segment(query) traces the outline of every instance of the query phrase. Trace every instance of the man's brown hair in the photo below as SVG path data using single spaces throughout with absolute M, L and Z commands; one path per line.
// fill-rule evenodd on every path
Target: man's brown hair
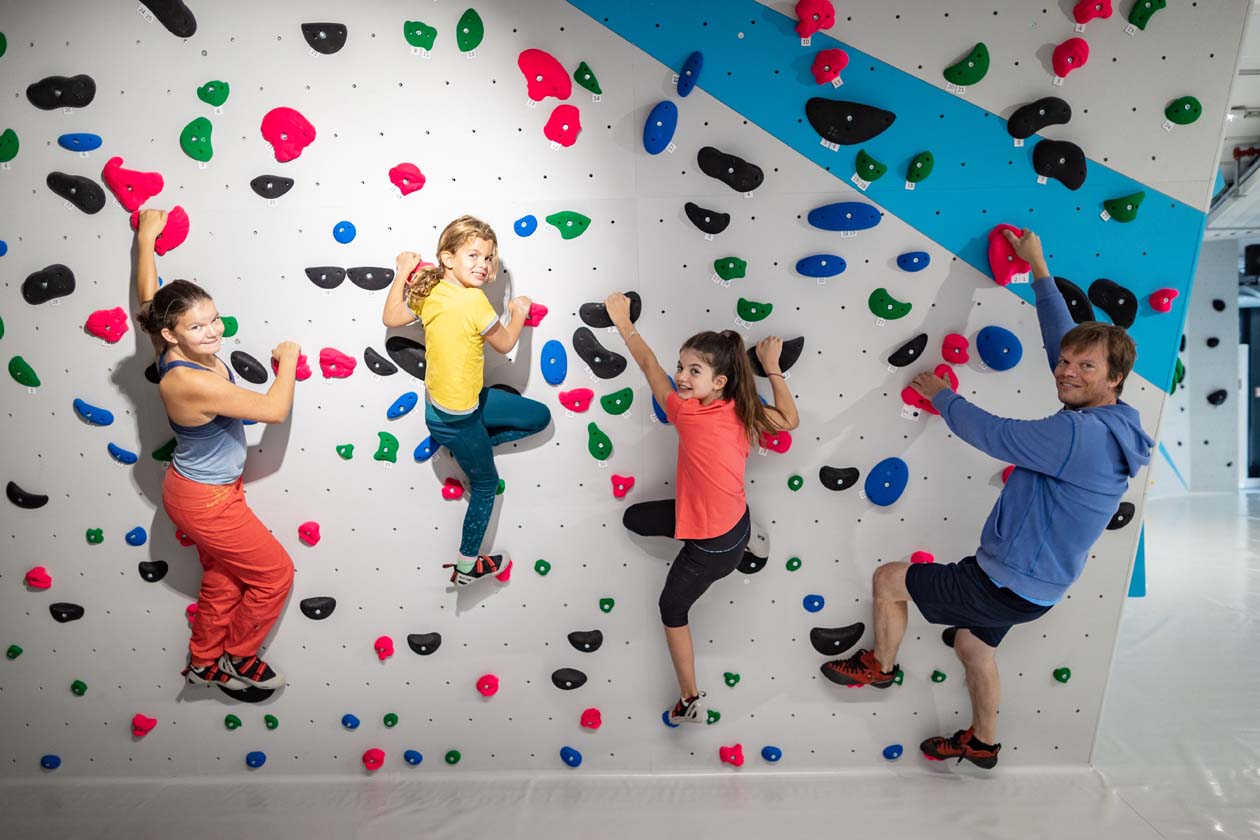
M 1064 335 L 1060 347 L 1079 351 L 1098 345 L 1105 347 L 1108 367 L 1107 374 L 1108 379 L 1119 376 L 1120 380 L 1114 389 L 1117 397 L 1121 394 L 1126 378 L 1132 370 L 1137 355 L 1136 344 L 1124 329 L 1115 325 L 1092 321 L 1079 324 Z

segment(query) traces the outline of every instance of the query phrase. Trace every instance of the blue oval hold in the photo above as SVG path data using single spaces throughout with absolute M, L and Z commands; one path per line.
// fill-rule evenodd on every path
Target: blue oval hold
M 142 526 L 137 526 L 125 534 L 125 540 L 130 546 L 137 547 L 144 545 L 147 541 L 147 533 Z
M 543 347 L 540 356 L 541 371 L 545 381 L 551 385 L 558 385 L 563 383 L 567 375 L 567 351 L 562 343 L 554 339 L 546 342 Z
M 1022 358 L 1022 345 L 1017 337 L 1007 329 L 997 326 L 988 326 L 979 331 L 976 340 L 976 348 L 983 362 L 990 368 L 997 371 L 1006 371 L 1016 366 Z
M 930 261 L 930 256 L 927 252 L 919 251 L 915 251 L 902 254 L 897 257 L 897 265 L 901 270 L 909 272 L 918 272 L 929 266 Z
M 821 610 L 825 604 L 825 600 L 822 595 L 810 594 L 803 599 L 803 606 L 805 610 L 811 613 L 815 613 Z
M 103 142 L 101 136 L 90 133 L 67 133 L 59 136 L 57 142 L 64 149 L 79 152 L 86 152 L 100 148 Z
M 243 426 L 249 426 L 257 424 L 260 421 L 254 420 L 242 419 L 241 421 Z
M 682 70 L 678 75 L 677 90 L 680 97 L 687 97 L 695 87 L 704 64 L 703 54 L 699 51 L 694 51 L 685 61 Z
M 355 237 L 357 232 L 355 227 L 351 222 L 342 220 L 335 225 L 333 229 L 333 235 L 336 241 L 342 244 L 346 244 L 352 241 Z
M 513 229 L 518 236 L 527 237 L 533 234 L 536 230 L 538 226 L 537 218 L 531 214 L 522 217 L 514 222 Z
M 343 727 L 349 730 L 353 730 L 358 728 L 360 724 L 360 720 L 355 715 L 347 713 L 342 716 L 341 723 Z
M 440 449 L 440 445 L 433 441 L 432 436 L 427 436 L 416 448 L 413 454 L 414 460 L 418 463 L 423 463 L 430 459 Z
M 891 761 L 899 758 L 903 752 L 903 746 L 900 744 L 893 744 L 884 748 L 882 752 L 884 758 Z
M 565 746 L 560 749 L 560 758 L 570 767 L 575 768 L 581 765 L 583 758 L 581 753 L 573 747 Z
M 387 410 L 387 418 L 394 419 L 404 416 L 413 410 L 418 403 L 418 395 L 413 390 L 400 395 Z
M 40 758 L 40 765 L 43 769 L 50 770 L 56 770 L 61 764 L 62 760 L 57 754 L 46 754 Z
M 644 148 L 649 154 L 656 155 L 665 150 L 670 144 L 677 127 L 678 115 L 678 108 L 672 101 L 666 100 L 657 104 L 649 114 L 644 124 L 643 139 Z
M 820 278 L 826 278 L 835 276 L 845 271 L 847 265 L 844 259 L 836 255 L 830 254 L 818 254 L 800 259 L 796 265 L 796 271 L 805 276 Z
M 0 257 L 1 257 L 7 254 L 8 248 L 7 242 L 3 240 L 0 240 Z
M 669 719 L 669 710 L 662 711 L 662 722 L 669 728 L 679 728 L 680 724 L 671 723 Z
M 857 231 L 872 228 L 879 224 L 882 218 L 880 212 L 872 205 L 861 202 L 840 202 L 821 206 L 810 211 L 807 217 L 809 224 L 819 229 L 831 231 Z
M 118 462 L 125 465 L 132 465 L 136 463 L 138 459 L 138 455 L 111 442 L 107 444 L 108 452 L 113 459 Z
M 417 766 L 423 762 L 423 756 L 418 750 L 410 749 L 405 751 L 403 757 L 407 764 L 413 766 Z
M 666 414 L 663 408 L 653 395 L 652 402 L 653 410 L 657 421 L 663 425 L 669 425 L 670 423 Z M 672 377 L 667 375 L 672 388 L 676 393 L 677 387 Z
M 869 500 L 880 506 L 889 506 L 898 500 L 906 488 L 909 476 L 908 465 L 901 458 L 891 457 L 879 462 L 869 471 L 865 480 L 864 491 Z
M 114 422 L 114 415 L 108 410 L 91 405 L 81 399 L 77 398 L 73 401 L 74 412 L 84 421 L 97 426 L 108 426 Z
M 246 754 L 245 761 L 248 767 L 253 768 L 258 768 L 263 766 L 266 762 L 267 758 L 265 753 L 261 751 L 252 751 Z
M 782 758 L 782 752 L 778 747 L 767 745 L 761 750 L 761 754 L 764 760 L 772 763 L 777 762 Z

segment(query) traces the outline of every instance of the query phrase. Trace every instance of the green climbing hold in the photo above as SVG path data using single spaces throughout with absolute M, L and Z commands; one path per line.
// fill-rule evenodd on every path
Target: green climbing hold
M 404 24 L 404 37 L 410 46 L 427 51 L 432 50 L 437 36 L 437 29 L 420 21 L 407 20 Z
M 1177 387 L 1184 381 L 1186 370 L 1182 361 L 1179 357 L 1175 363 L 1173 379 L 1169 392 L 1170 395 L 1175 394 Z
M 496 490 L 496 496 L 501 495 L 504 493 L 506 486 L 505 480 L 500 477 Z
M 879 161 L 867 153 L 864 149 L 860 149 L 857 154 L 855 167 L 857 176 L 868 182 L 874 182 L 883 176 L 887 171 L 887 165 Z
M 588 227 L 591 221 L 589 217 L 575 211 L 562 211 L 545 216 L 547 222 L 558 230 L 566 241 L 580 236 Z
M 546 576 L 551 569 L 551 564 L 544 559 L 538 559 L 534 565 L 534 570 L 541 576 Z
M 15 131 L 11 128 L 6 128 L 0 135 L 0 163 L 6 163 L 14 159 L 18 153 L 20 144 L 19 139 Z
M 920 183 L 930 176 L 934 167 L 934 157 L 931 152 L 925 150 L 914 157 L 908 166 L 906 178 L 907 182 L 914 184 Z
M 7 52 L 7 38 L 3 32 L 0 32 L 0 58 Z
M 234 316 L 221 316 L 220 319 L 223 325 L 222 337 L 229 338 L 235 336 L 239 330 L 239 320 Z
M 1167 105 L 1165 111 L 1166 118 L 1171 122 L 1178 125 L 1188 125 L 1196 121 L 1202 115 L 1202 106 L 1198 99 L 1193 96 L 1187 95 L 1174 100 Z
M 707 712 L 707 716 L 706 725 L 712 725 L 718 723 L 722 715 L 716 710 L 710 708 Z
M 4 324 L 3 319 L 4 318 L 0 317 L 0 338 L 3 338 L 4 332 Z
M 868 299 L 868 306 L 871 312 L 879 318 L 890 321 L 902 318 L 911 311 L 912 304 L 908 302 L 900 302 L 892 297 L 885 288 L 880 287 L 873 291 Z
M 1053 676 L 1055 680 L 1061 683 L 1067 683 L 1071 677 L 1071 672 L 1070 668 L 1065 667 L 1062 667 L 1054 669 Z
M 456 36 L 459 49 L 466 53 L 475 50 L 480 44 L 484 37 L 484 24 L 480 16 L 473 8 L 469 8 L 463 14 L 457 24 Z
M 18 644 L 10 644 L 6 651 L 6 658 L 12 660 L 18 658 L 23 653 L 23 649 Z
M 737 257 L 731 256 L 715 260 L 713 264 L 715 272 L 723 281 L 729 281 L 733 279 L 743 278 L 746 274 L 747 262 Z
M 894 684 L 898 685 L 902 685 L 904 681 L 904 672 L 899 668 L 897 668 L 893 680 Z
M 152 452 L 152 459 L 162 462 L 171 462 L 173 459 L 173 455 L 177 442 L 176 438 L 173 437 L 160 447 Z
M 224 725 L 229 730 L 236 730 L 242 726 L 242 721 L 236 714 L 227 714 L 224 719 Z
M 804 481 L 801 475 L 795 475 L 790 476 L 787 483 L 790 490 L 794 492 L 798 491 L 803 487 Z
M 73 694 L 77 696 L 84 696 L 89 688 L 83 680 L 75 679 L 72 683 L 70 688 Z
M 396 713 L 391 712 L 384 715 L 383 719 L 383 723 L 386 728 L 391 728 L 397 725 L 399 718 Z
M 103 543 L 103 530 L 99 528 L 90 528 L 86 530 L 86 540 L 89 545 L 95 545 Z
M 9 372 L 12 378 L 20 384 L 29 387 L 37 387 L 41 384 L 39 378 L 31 366 L 20 356 L 15 356 L 9 361 L 8 368 Z
M 451 749 L 445 755 L 445 762 L 449 765 L 453 765 L 458 764 L 461 758 L 461 753 L 457 750 Z
M 1146 194 L 1143 190 L 1132 194 L 1104 201 L 1104 207 L 1109 216 L 1119 222 L 1127 223 L 1133 221 L 1137 216 L 1139 208 Z
M 630 386 L 599 398 L 601 405 L 606 412 L 611 415 L 620 415 L 629 410 L 633 401 L 634 393 Z
M 773 304 L 750 301 L 741 297 L 737 303 L 737 314 L 740 319 L 749 323 L 759 322 L 769 316 L 773 309 Z
M 938 670 L 934 670 L 931 675 L 931 681 L 934 683 L 943 683 L 946 679 L 946 674 Z
M 613 609 L 615 605 L 615 599 L 608 597 L 599 599 L 599 609 L 605 613 L 610 613 Z
M 738 673 L 730 672 L 724 672 L 724 681 L 728 687 L 733 687 L 740 682 L 740 676 Z
M 588 424 L 588 451 L 597 461 L 606 461 L 612 455 L 613 447 L 610 438 L 593 422 Z
M 387 461 L 392 463 L 396 463 L 399 444 L 398 439 L 392 434 L 388 432 L 378 432 L 379 442 L 379 446 L 373 457 L 378 461 Z
M 211 80 L 197 88 L 197 95 L 200 100 L 214 107 L 221 107 L 226 101 L 230 93 L 230 85 L 226 82 L 219 80 Z
M 279 722 L 277 717 L 272 714 L 266 714 L 264 717 L 264 721 L 265 727 L 269 730 L 276 730 L 279 726 Z
M 1132 9 L 1128 19 L 1129 23 L 1141 30 L 1145 30 L 1147 24 L 1152 16 L 1158 11 L 1166 8 L 1166 0 L 1138 0 Z
M 943 74 L 946 80 L 958 86 L 963 87 L 975 84 L 982 80 L 987 73 L 990 65 L 990 58 L 987 46 L 982 42 L 978 42 L 971 52 L 957 63 L 945 69 Z
M 342 444 L 335 447 L 337 454 L 344 460 L 349 460 L 353 458 L 355 446 L 354 444 Z
M 786 569 L 791 572 L 794 572 L 800 569 L 802 565 L 802 560 L 798 557 L 790 557 L 786 563 Z
M 185 153 L 191 158 L 199 162 L 208 162 L 213 156 L 213 150 L 211 142 L 212 126 L 209 120 L 203 117 L 198 117 L 186 125 L 180 135 L 180 144 Z
M 594 73 L 586 62 L 582 61 L 574 73 L 574 78 L 578 85 L 586 89 L 596 95 L 602 95 L 602 90 Z

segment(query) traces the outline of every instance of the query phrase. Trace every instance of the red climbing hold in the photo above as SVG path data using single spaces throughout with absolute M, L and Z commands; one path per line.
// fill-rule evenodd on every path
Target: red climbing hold
M 173 250 L 185 241 L 188 235 L 190 226 L 189 218 L 182 206 L 176 205 L 168 212 L 165 225 L 155 242 L 154 249 L 157 255 L 161 256 Z M 130 219 L 132 230 L 138 229 L 139 211 L 132 212 Z
M 967 338 L 958 333 L 951 333 L 944 338 L 942 346 L 942 357 L 948 364 L 966 364 L 969 360 L 969 342 Z
M 304 381 L 311 376 L 311 372 L 306 354 L 299 354 L 295 372 L 295 377 L 297 381 Z M 278 373 L 279 364 L 277 359 L 273 357 L 271 363 L 273 374 Z
M 378 657 L 379 661 L 383 662 L 388 658 L 394 656 L 394 643 L 391 637 L 387 635 L 381 635 L 373 642 L 373 647 Z
M 164 187 L 164 180 L 160 173 L 126 169 L 122 167 L 123 157 L 115 156 L 108 160 L 102 171 L 102 178 L 121 205 L 129 212 L 134 212 L 143 206 L 153 196 L 161 192 Z
M 583 710 L 580 720 L 580 725 L 585 728 L 595 730 L 599 729 L 602 724 L 602 715 L 598 708 L 592 707 Z
M 188 605 L 185 610 L 185 615 L 186 619 L 190 625 L 194 621 L 198 611 L 198 604 L 195 602 Z
M 415 164 L 405 162 L 397 165 L 390 169 L 388 174 L 390 180 L 401 192 L 405 196 L 422 188 L 426 182 L 426 178 Z
M 532 327 L 536 327 L 540 325 L 544 317 L 548 314 L 549 310 L 545 305 L 537 303 L 531 302 L 529 313 L 524 322 L 524 326 Z
M 811 70 L 818 84 L 830 83 L 838 78 L 849 62 L 849 56 L 843 49 L 832 48 L 819 51 L 814 59 Z
M 634 487 L 635 479 L 633 476 L 624 476 L 613 474 L 611 477 L 612 491 L 615 498 L 620 499 L 624 498 L 630 490 Z
M 449 501 L 459 500 L 464 496 L 465 489 L 461 482 L 456 478 L 452 477 L 447 477 L 441 491 L 443 498 Z
M 544 127 L 544 135 L 552 142 L 564 147 L 570 147 L 576 142 L 578 135 L 581 131 L 580 111 L 577 107 L 570 104 L 561 104 L 555 108 Z
M 322 348 L 320 352 L 319 363 L 325 378 L 345 378 L 351 375 L 357 363 L 356 359 L 333 348 Z
M 1112 0 L 1081 0 L 1073 7 L 1073 15 L 1077 24 L 1084 24 L 1096 18 L 1106 19 L 1113 15 Z
M 109 310 L 98 310 L 90 314 L 85 324 L 85 328 L 88 333 L 111 344 L 119 341 L 128 330 L 128 316 L 120 306 Z
M 1010 476 L 1013 472 L 1015 468 L 1015 465 L 1009 465 L 1004 468 L 1001 474 L 1001 478 L 1004 485 L 1008 481 Z
M 145 736 L 156 727 L 158 720 L 139 713 L 132 717 L 131 726 L 131 732 L 134 737 L 141 738 Z
M 904 403 L 933 415 L 939 415 L 939 412 L 935 409 L 930 401 L 912 387 L 908 386 L 900 393 Z M 950 383 L 950 387 L 955 390 L 958 388 L 958 380 L 951 367 L 945 363 L 937 366 L 934 372 L 936 376 L 946 380 Z
M 182 546 L 186 547 L 195 545 L 195 542 L 184 532 L 176 527 L 175 534 L 178 543 Z
M 499 678 L 493 674 L 485 674 L 478 678 L 476 686 L 478 692 L 484 697 L 490 697 L 495 695 L 499 689 Z
M 1089 56 L 1089 45 L 1083 38 L 1073 37 L 1059 44 L 1054 50 L 1052 56 L 1052 66 L 1057 77 L 1063 78 L 1073 71 L 1081 68 L 1087 63 Z
M 320 541 L 321 537 L 319 524 L 314 521 L 308 521 L 299 525 L 298 530 L 299 539 L 305 544 L 309 546 L 314 546 Z
M 760 444 L 761 448 L 772 451 L 779 454 L 784 454 L 791 448 L 792 440 L 790 432 L 783 430 L 772 432 L 762 432 L 760 438 Z
M 26 572 L 24 580 L 26 585 L 32 589 L 43 590 L 49 589 L 52 585 L 52 581 L 51 577 L 43 566 L 37 566 L 31 568 Z
M 743 766 L 744 758 L 742 750 L 742 744 L 736 744 L 729 747 L 725 746 L 719 747 L 719 756 L 721 761 L 737 767 Z
M 558 398 L 561 404 L 570 411 L 578 413 L 586 412 L 590 407 L 594 395 L 592 390 L 588 388 L 578 388 L 572 390 L 559 392 Z
M 561 100 L 568 99 L 571 93 L 571 80 L 563 65 L 554 57 L 545 51 L 531 48 L 522 51 L 518 57 L 518 66 L 526 79 L 528 96 L 535 103 L 549 96 L 553 96 Z
M 832 28 L 835 22 L 835 10 L 830 0 L 798 0 L 795 6 L 795 13 L 798 19 L 796 31 L 801 38 L 809 38 L 818 31 Z
M 260 127 L 263 138 L 273 146 L 276 161 L 287 162 L 296 159 L 309 144 L 313 142 L 316 136 L 316 129 L 304 116 L 294 109 L 286 107 L 277 107 L 268 112 L 263 119 Z
M 362 762 L 365 768 L 370 772 L 374 772 L 380 769 L 383 765 L 387 754 L 381 748 L 370 748 L 363 753 L 362 758 Z
M 1002 223 L 995 226 L 990 232 L 988 238 L 988 258 L 993 277 L 997 284 L 1003 286 L 1009 285 L 1014 275 L 1022 274 L 1030 271 L 1031 267 L 1029 263 L 1016 255 L 1011 245 L 1001 231 L 1009 230 L 1018 238 L 1021 234 L 1021 230 L 1014 226 Z
M 928 552 L 919 550 L 912 553 L 910 560 L 911 564 L 919 564 L 934 563 L 934 555 Z
M 1168 288 L 1161 288 L 1152 293 L 1149 298 L 1149 302 L 1152 308 L 1159 312 L 1164 313 L 1170 312 L 1172 308 L 1172 302 L 1179 294 L 1176 289 Z

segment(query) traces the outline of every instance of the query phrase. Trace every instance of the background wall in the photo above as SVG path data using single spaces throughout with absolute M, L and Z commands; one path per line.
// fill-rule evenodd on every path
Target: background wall
M 889 371 L 886 355 L 923 331 L 935 365 L 943 335 L 1000 324 L 1020 336 L 1025 360 L 1006 374 L 980 368 L 978 357 L 958 369 L 962 392 L 998 414 L 1038 417 L 1056 410 L 1027 287 L 997 288 L 984 270 L 984 236 L 997 221 L 1038 227 L 1056 270 L 1082 286 L 1107 275 L 1144 297 L 1162 285 L 1189 290 L 1245 3 L 1168 9 L 1132 37 L 1119 16 L 1087 26 L 1093 62 L 1059 89 L 1050 82 L 1049 50 L 1074 32 L 1067 2 L 1014 15 L 977 2 L 859 4 L 832 31 L 852 57 L 840 91 L 815 86 L 807 66 L 827 36 L 802 49 L 787 4 L 483 2 L 486 39 L 469 58 L 454 43 L 462 5 L 219 4 L 198 9 L 198 33 L 183 41 L 126 7 L 83 4 L 73 17 L 14 2 L 0 6 L 8 111 L 22 150 L 0 177 L 8 252 L 0 261 L 5 356 L 23 355 L 43 379 L 35 392 L 6 381 L 3 476 L 51 499 L 41 510 L 1 509 L 7 546 L 0 570 L 0 643 L 22 645 L 21 657 L 0 662 L 1 763 L 5 776 L 32 777 L 42 754 L 62 756 L 61 776 L 243 774 L 248 750 L 267 752 L 266 773 L 355 773 L 364 749 L 384 748 L 387 772 L 450 772 L 442 754 L 461 750 L 460 770 L 561 769 L 560 746 L 582 750 L 584 771 L 713 770 L 719 745 L 740 742 L 753 763 L 763 744 L 782 748 L 784 770 L 882 765 L 881 749 L 966 725 L 967 703 L 960 665 L 915 612 L 901 659 L 907 682 L 890 693 L 842 692 L 821 677 L 808 630 L 869 619 L 871 570 L 922 548 L 944 562 L 972 553 L 1004 466 L 955 441 L 938 418 L 903 419 L 899 393 L 914 369 Z M 43 185 L 52 169 L 95 177 L 111 154 L 167 178 L 154 206 L 184 205 L 193 221 L 189 241 L 160 260 L 160 274 L 202 282 L 241 330 L 227 345 L 264 360 L 279 339 L 297 339 L 313 361 L 322 347 L 384 353 L 381 297 L 346 283 L 326 294 L 304 277 L 306 266 L 389 266 L 402 248 L 430 254 L 442 225 L 468 211 L 497 227 L 506 274 L 491 299 L 525 292 L 551 309 L 507 360 L 493 360 L 486 376 L 551 405 L 556 423 L 538 439 L 502 448 L 497 461 L 507 486 L 491 533 L 518 561 L 510 585 L 452 593 L 440 568 L 456 547 L 464 502 L 443 502 L 439 488 L 459 470 L 446 455 L 418 465 L 409 456 L 427 433 L 418 414 L 387 421 L 388 405 L 423 384 L 404 373 L 302 382 L 289 423 L 250 431 L 249 501 L 295 558 L 295 594 L 268 650 L 290 684 L 258 707 L 182 685 L 186 620 L 199 578 L 195 549 L 180 547 L 160 506 L 161 466 L 149 454 L 170 438 L 155 390 L 142 377 L 152 352 L 133 332 L 109 347 L 81 332 L 89 312 L 129 303 L 130 231 L 115 204 L 90 217 L 67 207 Z M 593 383 L 570 346 L 579 305 L 634 288 L 646 302 L 638 327 L 666 363 L 691 332 L 733 325 L 738 297 L 775 304 L 772 316 L 748 330 L 749 343 L 771 332 L 807 342 L 790 380 L 803 417 L 789 453 L 751 456 L 749 500 L 772 534 L 768 567 L 718 583 L 691 613 L 702 685 L 723 717 L 716 726 L 668 731 L 659 720 L 675 689 L 654 606 L 674 544 L 628 538 L 619 524 L 624 504 L 671 495 L 675 433 L 650 421 L 649 394 L 636 370 Z M 1081 581 L 1048 617 L 1002 645 L 1004 763 L 1062 764 L 1088 761 L 1139 527 L 1105 532 Z M 1046 134 L 1079 142 L 1091 158 L 1089 182 L 1078 192 L 1034 182 L 1030 143 L 1015 150 L 1002 122 L 1019 104 L 1051 93 L 1068 97 L 1079 116 Z M 865 145 L 891 169 L 864 197 L 848 183 L 857 146 L 825 151 L 801 116 L 812 95 L 853 98 L 897 112 L 896 127 Z M 584 131 L 572 148 L 553 150 L 541 132 L 554 101 L 529 108 L 516 55 L 530 46 L 552 52 L 570 73 L 585 59 L 604 88 L 601 102 L 574 86 Z M 1160 316 L 1144 304 L 1134 328 L 1143 356 L 1125 394 L 1155 432 L 1185 308 Z M 540 347 L 553 337 L 570 347 L 567 388 L 636 389 L 630 413 L 567 416 L 537 368 Z M 909 462 L 911 487 L 888 509 L 819 485 L 821 465 L 869 467 L 891 455 Z M 319 133 L 299 159 L 280 165 L 258 131 L 263 114 L 282 104 L 302 111 Z M 24 86 L 51 74 L 94 76 L 97 100 L 71 113 L 38 111 L 24 101 Z M 808 210 L 834 200 L 869 200 L 886 213 L 878 226 L 848 239 L 807 226 Z M 694 154 L 709 144 L 763 167 L 767 182 L 747 199 L 699 172 Z M 59 305 L 27 306 L 18 290 L 28 274 L 58 261 L 73 267 L 80 286 Z M 682 112 L 676 152 L 649 158 L 640 142 L 647 110 L 668 97 Z M 990 44 L 994 68 L 962 97 L 946 92 L 940 72 L 980 40 Z M 568 242 L 551 229 L 517 237 L 513 221 L 570 209 L 592 218 L 588 232 Z M 203 170 L 178 148 L 180 129 L 198 115 L 213 121 L 215 155 Z M 321 20 L 345 23 L 350 37 L 336 55 L 312 55 L 299 24 Z M 849 269 L 823 286 L 794 272 L 796 260 L 822 251 L 842 254 Z M 1136 224 L 1103 223 L 1101 201 L 1143 187 L 1149 195 Z M 683 216 L 685 200 L 733 214 L 730 229 L 708 242 Z M 1163 105 L 1193 91 L 1206 112 L 1195 125 L 1161 131 Z M 878 327 L 865 301 L 878 286 L 915 307 L 907 318 Z M 698 90 L 680 100 L 670 78 L 693 48 L 707 55 Z M 906 161 L 930 146 L 939 170 L 913 193 L 901 189 Z M 416 14 L 439 30 L 430 57 L 412 54 L 401 24 Z M 401 199 L 386 172 L 406 160 L 425 171 L 426 187 Z M 56 146 L 58 134 L 98 132 L 106 143 L 85 160 Z M 248 187 L 262 173 L 296 179 L 272 207 Z M 747 259 L 748 275 L 725 288 L 710 281 L 715 258 Z M 88 427 L 70 409 L 74 397 L 114 411 L 114 426 Z M 586 453 L 586 425 L 595 421 L 614 441 L 607 466 Z M 233 86 L 221 115 L 195 97 L 196 87 L 214 78 Z M 382 430 L 400 438 L 399 462 L 389 469 L 371 458 Z M 319 595 L 338 599 L 330 619 L 307 620 L 297 602 Z M 565 635 L 597 628 L 605 635 L 598 653 L 578 653 Z M 562 666 L 586 672 L 586 686 L 563 693 L 549 679 Z M 932 266 L 914 275 L 896 269 L 897 254 L 927 250 Z M 405 636 L 440 631 L 440 651 L 416 657 Z M 83 619 L 61 625 L 48 616 L 53 601 L 84 605 Z M 21 578 L 35 564 L 49 568 L 52 589 L 29 592 Z M 136 564 L 161 559 L 172 567 L 160 583 L 143 581 Z M 611 472 L 638 479 L 626 501 L 611 497 Z M 107 442 L 141 453 L 136 467 L 114 466 Z M 137 711 L 160 721 L 143 740 L 127 734 Z M 322 524 L 318 546 L 300 544 L 296 527 L 309 519 Z M 391 634 L 399 652 L 380 663 L 371 647 L 378 635 Z M 484 700 L 474 684 L 486 672 L 501 677 L 500 693 Z M 343 219 L 358 227 L 353 243 L 337 244 L 331 230 Z M 586 707 L 603 711 L 598 732 L 578 726 Z M 138 549 L 122 540 L 138 524 L 150 535 Z M 1128 495 L 1141 514 L 1145 472 Z M 414 771 L 400 757 L 409 748 L 426 756 Z M 811 593 L 827 600 L 818 614 L 801 608 Z M 356 732 L 340 727 L 345 712 L 363 720 Z M 106 540 L 89 546 L 83 532 L 100 527 Z

